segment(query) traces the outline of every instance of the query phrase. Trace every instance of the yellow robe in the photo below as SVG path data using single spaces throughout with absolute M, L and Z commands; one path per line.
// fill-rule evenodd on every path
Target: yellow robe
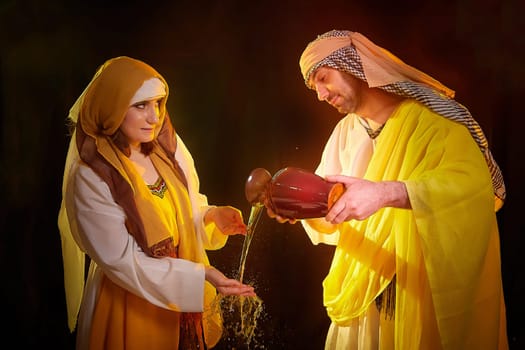
M 380 343 L 380 349 L 508 349 L 501 276 L 499 239 L 490 174 L 482 154 L 465 127 L 436 114 L 417 102 L 406 100 L 393 114 L 382 131 L 367 169 L 364 178 L 375 181 L 402 181 L 406 184 L 412 210 L 385 208 L 363 221 L 352 221 L 341 224 L 335 237 L 339 237 L 336 250 L 329 273 L 324 281 L 324 303 L 333 322 L 340 326 L 348 326 L 355 318 L 364 314 L 396 274 L 397 278 L 394 341 L 388 344 Z M 338 166 L 344 175 L 344 154 L 327 154 L 326 149 L 318 173 L 329 176 Z M 343 140 L 340 134 L 336 139 Z

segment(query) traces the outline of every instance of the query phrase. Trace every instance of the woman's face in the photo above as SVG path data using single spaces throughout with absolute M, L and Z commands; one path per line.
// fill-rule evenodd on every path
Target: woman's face
M 140 144 L 153 141 L 155 137 L 155 131 L 161 122 L 160 117 L 160 103 L 164 97 L 160 97 L 151 100 L 141 101 L 135 103 L 129 107 L 124 120 L 120 127 L 120 129 L 126 138 L 130 146 L 135 149 L 140 149 Z

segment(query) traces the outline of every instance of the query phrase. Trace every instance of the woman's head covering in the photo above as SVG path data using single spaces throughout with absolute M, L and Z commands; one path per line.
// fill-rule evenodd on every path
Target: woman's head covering
M 86 90 L 81 102 L 81 107 L 78 121 L 86 134 L 94 138 L 101 136 L 110 136 L 114 134 L 122 123 L 127 110 L 131 104 L 132 99 L 145 82 L 155 78 L 161 81 L 164 86 L 166 99 L 162 100 L 160 106 L 160 119 L 162 120 L 166 113 L 166 100 L 169 93 L 167 84 L 164 79 L 155 69 L 141 61 L 123 56 L 108 60 L 99 69 L 94 78 Z M 69 118 L 76 118 L 73 114 Z
M 160 79 L 156 78 L 150 78 L 144 82 L 140 88 L 136 91 L 134 95 L 129 102 L 130 106 L 140 102 L 152 100 L 156 100 L 161 99 L 166 97 L 166 87 Z
M 348 73 L 364 81 L 372 88 L 377 87 L 394 94 L 416 100 L 442 116 L 465 125 L 468 129 L 484 155 L 492 177 L 492 182 L 496 198 L 495 207 L 497 211 L 503 204 L 506 194 L 503 176 L 488 147 L 488 142 L 481 128 L 465 107 L 454 100 L 454 91 L 428 75 L 405 63 L 390 52 L 376 45 L 360 33 L 344 30 L 333 30 L 320 35 L 308 44 L 301 56 L 299 63 L 302 75 L 307 86 L 311 89 L 309 81 L 311 76 L 319 67 L 326 66 Z
M 77 123 L 82 134 L 88 136 L 88 141 L 95 141 L 97 150 L 107 161 L 111 162 L 113 154 L 110 141 L 121 125 L 128 109 L 139 98 L 143 100 L 159 97 L 166 97 L 160 100 L 159 111 L 159 122 L 155 131 L 156 137 L 164 125 L 166 113 L 166 102 L 169 92 L 168 86 L 164 79 L 155 69 L 141 61 L 123 56 L 108 60 L 99 69 L 84 93 L 79 100 L 80 105 L 77 115 L 70 113 L 70 119 Z M 88 145 L 82 145 L 79 137 L 77 141 L 81 157 L 87 163 L 95 155 L 87 153 L 94 150 Z

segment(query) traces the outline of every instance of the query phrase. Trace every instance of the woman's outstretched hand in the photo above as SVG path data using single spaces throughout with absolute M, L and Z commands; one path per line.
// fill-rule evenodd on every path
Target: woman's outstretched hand
M 221 272 L 212 266 L 206 266 L 205 271 L 205 279 L 213 285 L 217 290 L 221 294 L 226 296 L 230 295 L 247 296 L 256 296 L 255 292 L 253 287 L 248 285 L 244 284 L 237 280 L 228 278 Z
M 206 224 L 214 222 L 217 227 L 223 234 L 228 235 L 243 234 L 244 236 L 247 232 L 247 227 L 243 220 L 241 211 L 231 206 L 218 206 L 210 208 L 206 214 L 204 219 Z

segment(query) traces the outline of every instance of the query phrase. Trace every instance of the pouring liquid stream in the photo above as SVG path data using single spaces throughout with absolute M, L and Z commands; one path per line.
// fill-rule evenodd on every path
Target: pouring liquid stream
M 262 211 L 263 211 L 264 205 L 260 203 L 256 203 L 252 205 L 250 215 L 247 226 L 247 231 L 243 245 L 240 262 L 238 274 L 238 278 L 240 282 L 243 282 L 245 266 L 248 253 L 255 229 L 260 219 Z M 240 311 L 241 315 L 244 315 L 244 302 L 240 302 Z M 241 329 L 245 329 L 245 318 L 241 316 Z
M 241 254 L 239 269 L 238 274 L 238 281 L 243 282 L 245 266 L 248 253 L 255 229 L 260 219 L 264 206 L 262 203 L 254 203 L 251 208 L 250 216 L 248 221 L 247 228 L 247 232 L 245 237 Z
M 250 345 L 258 346 L 256 336 L 257 320 L 263 311 L 262 300 L 258 297 L 230 296 L 225 296 L 220 298 L 225 334 L 222 340 L 227 344 L 228 348 L 233 350 L 250 349 Z M 243 282 L 246 262 L 250 245 L 254 235 L 257 225 L 260 220 L 264 207 L 263 203 L 252 203 L 250 215 L 247 226 L 247 231 L 244 240 L 240 261 L 237 278 L 241 282 Z

